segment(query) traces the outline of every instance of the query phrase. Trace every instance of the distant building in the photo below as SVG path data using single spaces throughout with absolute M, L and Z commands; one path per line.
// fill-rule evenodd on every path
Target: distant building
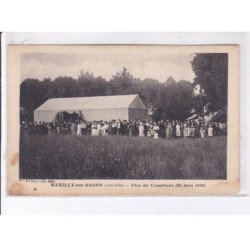
M 126 95 L 106 96 L 84 97 L 60 98 L 53 98 L 48 100 L 40 106 L 34 111 L 34 121 L 40 122 L 50 122 L 54 120 L 57 113 L 65 111 L 69 113 L 79 113 L 80 110 L 84 118 L 88 121 L 100 120 L 109 121 L 113 119 L 119 119 L 128 121 L 132 119 L 138 119 L 143 120 L 147 118 L 147 109 L 140 98 L 138 94 L 134 95 Z

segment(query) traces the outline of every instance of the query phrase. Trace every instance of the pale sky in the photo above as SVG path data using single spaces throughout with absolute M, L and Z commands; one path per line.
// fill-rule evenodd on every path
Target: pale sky
M 172 53 L 166 54 L 152 53 L 146 54 L 142 53 L 132 54 L 106 53 L 86 53 L 82 54 L 64 53 L 25 53 L 21 55 L 21 80 L 28 78 L 36 78 L 41 80 L 49 77 L 53 79 L 59 76 L 70 76 L 76 79 L 82 69 L 93 73 L 95 77 L 102 76 L 108 80 L 119 71 L 125 66 L 134 77 L 143 79 L 148 78 L 156 79 L 161 82 L 165 82 L 169 76 L 172 76 L 176 81 L 183 80 L 193 81 L 194 75 L 190 62 L 193 56 L 189 53 Z

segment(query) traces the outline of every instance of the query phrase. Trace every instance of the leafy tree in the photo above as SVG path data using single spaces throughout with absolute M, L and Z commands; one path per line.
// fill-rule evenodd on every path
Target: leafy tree
M 86 71 L 81 71 L 77 79 L 71 77 L 63 76 L 58 77 L 53 80 L 46 78 L 41 81 L 37 79 L 26 79 L 21 83 L 20 92 L 20 104 L 22 108 L 22 118 L 28 116 L 28 119 L 32 120 L 32 115 L 34 110 L 49 98 L 72 97 L 109 95 L 130 94 L 139 94 L 143 102 L 147 107 L 154 108 L 154 113 L 153 117 L 155 120 L 168 119 L 176 119 L 180 120 L 184 119 L 188 116 L 190 108 L 195 105 L 192 89 L 194 88 L 191 83 L 185 81 L 175 82 L 175 80 L 170 78 L 167 80 L 167 84 L 160 83 L 159 81 L 150 78 L 142 80 L 138 78 L 134 78 L 126 68 L 123 68 L 123 70 L 114 75 L 112 79 L 108 81 L 101 77 L 94 78 L 94 75 Z
M 173 77 L 169 76 L 171 77 L 168 77 L 167 81 L 165 83 L 166 88 L 168 86 L 176 83 L 176 82 Z
M 159 87 L 163 86 L 162 85 L 158 80 L 147 78 L 148 79 L 140 80 L 137 84 L 137 92 L 140 96 L 143 102 L 147 107 L 151 107 L 151 106 L 155 107 L 157 102 L 157 100 L 156 95 L 157 97 Z
M 75 91 L 76 96 L 91 96 L 93 94 L 92 91 L 92 84 L 94 80 L 94 78 L 93 74 L 87 71 L 85 71 L 81 70 L 80 75 L 78 77 Z
M 69 77 L 63 76 L 65 77 L 60 76 L 60 77 L 55 78 L 48 88 L 49 90 L 49 97 L 57 98 L 62 97 L 70 97 L 74 96 L 75 92 L 74 91 L 75 79 L 71 78 L 73 77 Z M 43 82 L 44 84 L 44 81 Z
M 81 69 L 80 74 L 78 77 L 79 80 L 81 78 L 87 80 L 88 79 L 89 80 L 93 80 L 94 78 L 94 77 L 93 73 L 92 73 L 88 71 L 82 70 Z
M 185 120 L 190 114 L 190 112 L 193 106 L 194 97 L 193 92 L 193 86 L 190 82 L 182 80 L 174 84 L 168 85 L 166 89 L 166 100 L 164 114 L 165 118 L 172 120 Z
M 29 78 L 25 80 L 21 83 L 20 90 L 20 107 L 24 110 L 25 110 L 26 115 L 23 117 L 26 119 L 32 120 L 33 118 L 33 110 L 34 110 L 38 107 L 44 102 L 48 99 L 48 90 L 47 86 L 40 81 L 36 79 Z
M 126 91 L 132 86 L 134 78 L 132 74 L 124 67 L 122 71 L 118 72 L 112 77 L 111 82 L 111 83 L 115 85 L 118 92 L 119 90 L 120 94 L 125 94 L 129 93 Z
M 200 85 L 200 91 L 203 97 L 202 98 L 205 103 L 210 103 L 210 107 L 211 111 L 213 111 L 227 107 L 228 78 L 228 54 L 224 53 L 197 53 L 191 62 L 192 67 L 195 74 L 194 83 L 195 86 Z
M 167 102 L 167 95 L 166 88 L 162 83 L 158 88 L 156 95 L 156 101 L 154 107 L 154 112 L 153 116 L 154 120 L 158 120 L 165 119 L 165 105 Z
M 100 77 L 98 77 L 94 79 L 92 83 L 91 90 L 92 88 L 92 95 L 95 96 L 101 96 L 106 95 L 106 91 L 108 83 L 105 78 Z

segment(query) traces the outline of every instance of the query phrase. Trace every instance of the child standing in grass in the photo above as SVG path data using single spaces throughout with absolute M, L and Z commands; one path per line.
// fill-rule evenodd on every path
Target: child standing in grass
M 211 125 L 212 124 L 209 124 L 208 131 L 208 137 L 212 137 L 213 135 L 213 129 Z
M 81 124 L 79 122 L 77 125 L 77 136 L 81 136 L 82 135 L 81 132 Z
M 205 137 L 205 130 L 203 126 L 201 126 L 200 131 L 200 137 L 203 138 Z

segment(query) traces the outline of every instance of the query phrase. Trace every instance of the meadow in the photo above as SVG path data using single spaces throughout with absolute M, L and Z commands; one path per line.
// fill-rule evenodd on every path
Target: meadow
M 20 178 L 27 179 L 226 179 L 227 145 L 227 138 L 224 136 L 200 139 L 177 139 L 173 140 L 131 137 L 116 136 L 96 137 L 87 136 L 79 137 L 72 135 L 22 135 L 20 139 Z

